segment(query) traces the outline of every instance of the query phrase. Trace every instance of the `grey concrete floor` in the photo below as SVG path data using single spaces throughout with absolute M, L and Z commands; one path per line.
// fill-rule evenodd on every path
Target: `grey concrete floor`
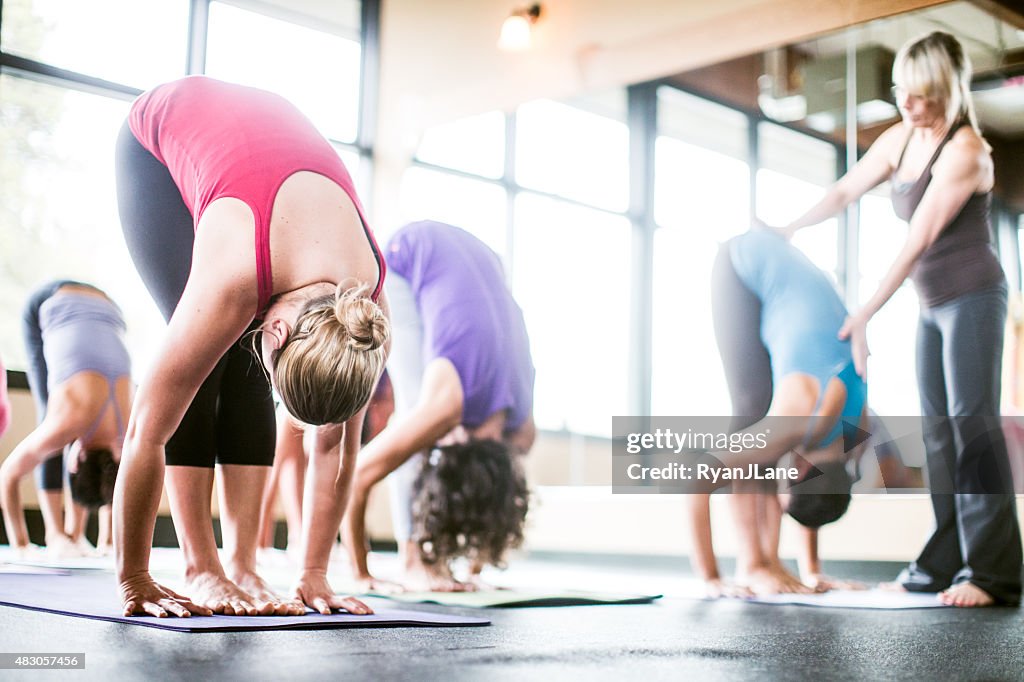
M 0 680 L 74 679 L 161 680 L 456 680 L 585 679 L 589 680 L 742 679 L 819 680 L 823 679 L 1024 680 L 1024 612 L 1006 608 L 979 610 L 932 609 L 897 611 L 837 610 L 792 606 L 769 606 L 732 601 L 708 602 L 667 599 L 652 605 L 473 610 L 463 612 L 490 618 L 494 625 L 482 628 L 411 628 L 311 631 L 185 634 L 0 607 L 0 652 L 86 652 L 86 671 L 0 671 Z M 532 570 L 579 571 L 581 576 L 609 568 L 634 574 L 637 583 L 622 588 L 640 591 L 657 587 L 659 576 L 673 577 L 685 570 L 685 560 L 624 561 L 536 557 L 526 560 Z M 826 567 L 834 572 L 871 581 L 892 576 L 894 565 L 860 563 Z

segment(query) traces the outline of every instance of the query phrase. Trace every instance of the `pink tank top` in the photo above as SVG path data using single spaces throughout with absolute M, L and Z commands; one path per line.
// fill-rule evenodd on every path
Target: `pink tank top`
M 331 179 L 348 194 L 357 211 L 379 267 L 379 277 L 372 298 L 377 300 L 385 275 L 385 264 L 366 219 L 351 178 L 336 151 L 297 108 L 279 96 L 266 91 L 199 76 L 191 76 L 156 87 L 136 99 L 129 114 L 129 126 L 136 139 L 167 168 L 197 226 L 207 206 L 223 196 L 239 199 L 249 206 L 255 218 L 255 245 L 259 306 L 258 315 L 263 314 L 273 293 L 270 248 L 270 223 L 276 194 L 285 180 L 296 172 L 311 171 Z

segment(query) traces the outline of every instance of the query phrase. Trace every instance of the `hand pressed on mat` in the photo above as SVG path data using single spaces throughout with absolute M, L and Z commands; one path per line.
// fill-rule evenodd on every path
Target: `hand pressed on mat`
M 330 615 L 333 609 L 342 609 L 354 615 L 365 615 L 372 614 L 373 610 L 363 602 L 353 597 L 345 597 L 335 594 L 328 582 L 324 571 L 307 571 L 303 573 L 294 590 L 296 599 L 323 615 Z
M 179 617 L 189 617 L 193 615 L 213 615 L 212 609 L 194 603 L 187 598 L 155 582 L 147 571 L 136 576 L 130 577 L 120 583 L 119 588 L 123 603 L 125 616 L 140 615 L 149 615 L 162 618 L 171 615 Z

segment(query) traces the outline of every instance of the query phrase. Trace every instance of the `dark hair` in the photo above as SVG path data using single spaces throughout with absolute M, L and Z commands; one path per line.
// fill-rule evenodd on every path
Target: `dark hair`
M 844 515 L 850 504 L 852 480 L 843 462 L 830 462 L 816 466 L 822 475 L 796 483 L 790 493 L 786 512 L 801 525 L 815 529 L 839 519 Z
M 521 545 L 529 498 L 525 477 L 519 464 L 505 445 L 494 440 L 478 440 L 435 449 L 426 458 L 414 485 L 413 510 L 414 524 L 412 538 L 420 549 L 423 560 L 428 564 L 447 563 L 461 556 L 500 566 L 506 550 Z
M 70 491 L 74 502 L 82 506 L 92 509 L 107 505 L 112 503 L 115 483 L 118 470 L 118 464 L 114 459 L 112 451 L 108 449 L 93 449 L 85 451 L 78 463 L 77 472 L 68 474 Z

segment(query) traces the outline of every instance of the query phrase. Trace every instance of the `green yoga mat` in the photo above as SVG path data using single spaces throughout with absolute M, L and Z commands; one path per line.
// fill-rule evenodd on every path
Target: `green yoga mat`
M 508 589 L 471 592 L 408 592 L 392 594 L 371 593 L 374 596 L 405 603 L 432 603 L 447 606 L 477 608 L 508 608 L 562 606 L 639 604 L 651 603 L 662 595 L 642 595 L 606 592 L 594 592 L 570 590 Z

